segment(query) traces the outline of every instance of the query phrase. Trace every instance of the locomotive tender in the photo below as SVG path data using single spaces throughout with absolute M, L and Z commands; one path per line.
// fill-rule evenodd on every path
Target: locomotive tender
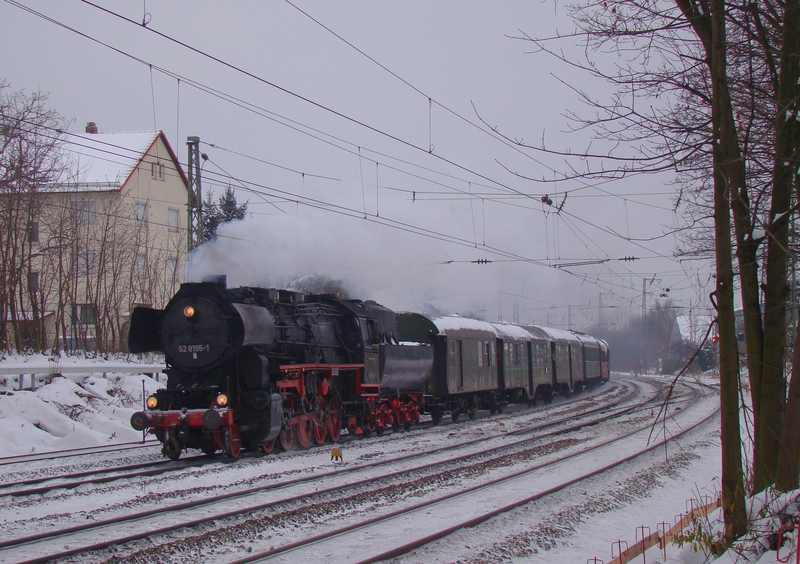
M 381 434 L 387 427 L 408 429 L 426 412 L 437 425 L 448 411 L 455 422 L 462 412 L 473 418 L 480 407 L 500 412 L 507 403 L 544 401 L 608 379 L 608 347 L 603 341 L 569 332 L 552 329 L 483 322 L 461 318 L 394 312 L 372 301 L 342 300 L 329 296 L 254 287 L 226 288 L 225 276 L 215 276 L 198 283 L 185 283 L 163 310 L 138 307 L 132 313 L 128 347 L 132 353 L 163 351 L 167 365 L 167 386 L 146 399 L 146 409 L 131 416 L 132 428 L 157 435 L 164 455 L 175 460 L 189 447 L 211 455 L 220 449 L 235 459 L 243 448 L 271 452 L 276 443 L 284 449 L 338 441 L 343 427 L 351 434 Z

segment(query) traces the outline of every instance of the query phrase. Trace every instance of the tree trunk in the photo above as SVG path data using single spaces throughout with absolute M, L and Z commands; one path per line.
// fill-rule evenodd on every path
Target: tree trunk
M 777 102 L 774 180 L 775 190 L 786 191 L 786 209 L 775 212 L 788 211 L 792 184 L 795 190 L 799 190 L 796 173 L 800 128 L 797 121 L 798 101 L 798 80 L 800 61 L 800 0 L 787 0 L 785 4 L 782 43 L 782 54 Z M 785 379 L 781 370 L 781 380 L 775 380 L 775 409 L 779 404 L 783 415 L 782 426 L 779 430 L 776 459 L 775 485 L 779 489 L 785 491 L 796 489 L 800 484 L 800 473 L 798 469 L 800 462 L 800 331 L 796 330 L 792 364 L 792 374 L 788 398 L 785 399 Z M 775 235 L 775 246 L 781 245 L 777 250 L 788 260 L 788 244 L 789 214 L 776 218 L 777 212 L 770 215 L 774 225 L 769 231 L 778 231 Z M 785 329 L 785 294 L 782 301 L 784 317 L 774 321 Z M 786 264 L 784 264 L 783 290 L 786 288 Z M 780 365 L 783 369 L 783 348 L 780 352 Z
M 781 448 L 778 461 L 778 466 L 776 478 L 776 488 L 781 491 L 790 491 L 800 487 L 800 321 L 795 330 L 795 336 L 792 367 L 792 377 L 790 382 L 782 433 L 781 438 Z
M 716 289 L 719 334 L 722 470 L 722 505 L 725 524 L 725 541 L 730 543 L 747 531 L 744 483 L 742 470 L 738 396 L 739 376 L 738 350 L 735 327 L 731 229 L 731 196 L 744 188 L 744 176 L 739 177 L 741 160 L 737 162 L 731 159 L 738 151 L 738 141 L 726 79 L 725 0 L 713 0 L 711 6 L 710 70 L 712 85 L 712 113 L 714 180 L 714 210 L 717 282 Z

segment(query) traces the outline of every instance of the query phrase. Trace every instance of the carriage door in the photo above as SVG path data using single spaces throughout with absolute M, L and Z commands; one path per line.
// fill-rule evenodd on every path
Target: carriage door
M 535 394 L 534 371 L 534 356 L 535 352 L 534 347 L 536 346 L 531 341 L 527 341 L 526 345 L 528 364 L 528 392 L 529 398 L 533 398 Z M 536 355 L 536 359 L 538 360 L 538 355 Z
M 501 390 L 505 390 L 506 386 L 505 377 L 506 364 L 504 360 L 504 351 L 506 354 L 506 358 L 508 358 L 507 352 L 508 350 L 508 344 L 504 343 L 502 339 L 497 339 L 496 344 L 496 363 L 498 378 L 498 388 Z
M 462 340 L 449 340 L 449 345 L 448 382 L 450 388 L 449 392 L 452 393 L 463 390 L 464 383 L 463 376 L 462 353 Z

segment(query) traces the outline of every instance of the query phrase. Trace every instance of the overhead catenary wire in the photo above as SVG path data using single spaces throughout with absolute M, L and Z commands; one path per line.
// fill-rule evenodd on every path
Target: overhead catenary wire
M 168 75 L 173 76 L 178 80 L 181 80 L 180 76 L 165 69 L 161 69 L 134 56 L 113 47 L 61 23 L 47 17 L 24 6 L 13 0 L 4 0 L 7 2 L 22 8 L 34 14 L 44 18 L 80 35 L 122 54 L 127 56 L 143 64 L 146 64 L 151 70 L 155 68 L 160 71 Z M 512 189 L 511 190 L 515 193 L 526 198 L 531 196 L 531 195 Z M 588 185 L 586 186 L 574 189 L 574 191 L 581 190 L 591 186 Z M 131 20 L 118 15 L 116 15 L 130 22 Z M 384 154 L 381 155 L 388 158 L 394 158 Z M 96 7 L 93 3 L 88 2 L 86 3 L 95 7 Z M 419 166 L 412 163 L 405 162 L 413 166 Z M 564 191 L 565 194 L 571 191 Z M 611 179 L 607 179 L 607 181 L 612 181 Z M 151 31 L 149 27 L 147 31 Z M 459 190 L 451 187 L 451 189 Z
M 441 161 L 506 189 L 522 194 L 523 193 L 497 180 L 493 179 L 443 156 L 432 152 L 416 144 L 348 115 L 262 77 L 209 53 L 148 26 L 144 27 L 137 22 L 123 15 L 88 0 L 79 0 L 85 4 L 128 23 L 136 26 L 212 61 L 310 105 L 402 145 L 417 151 L 426 153 Z M 5 0 L 16 4 L 14 0 Z
M 521 197 L 529 198 L 530 196 L 531 195 L 521 193 L 517 194 Z M 484 216 L 484 246 L 485 244 L 485 215 Z M 483 197 L 482 200 L 484 207 L 484 214 L 485 214 L 485 199 Z M 614 234 L 613 232 L 609 232 L 609 234 L 617 236 L 619 236 L 618 234 Z M 588 224 L 591 225 L 596 228 L 598 228 L 599 227 L 590 223 Z M 378 184 L 376 181 L 376 189 L 377 191 L 377 186 Z M 375 161 L 377 166 L 378 162 L 379 161 Z M 581 217 L 576 219 L 581 220 Z M 439 173 L 437 170 L 437 174 Z M 474 242 L 473 240 L 473 244 L 474 246 Z M 5 0 L 8 1 L 10 0 Z M 11 3 L 13 2 L 8 2 Z M 179 80 L 181 79 L 176 79 Z M 418 165 L 413 165 L 416 166 Z M 667 258 L 669 257 L 664 257 Z
M 415 150 L 428 153 L 440 160 L 464 171 L 525 197 L 533 198 L 534 196 L 525 193 L 497 180 L 491 178 L 456 162 L 434 153 L 431 144 L 427 149 L 375 127 L 274 83 L 240 67 L 150 27 L 142 28 L 195 53 L 208 59 L 314 106 Z M 439 106 L 485 133 L 489 134 L 497 140 L 503 141 L 505 145 L 512 148 L 516 151 L 546 168 L 555 172 L 552 168 L 537 160 L 520 149 L 518 145 L 508 142 L 494 131 L 484 128 L 450 109 L 444 105 L 437 102 Z M 133 25 L 141 26 L 135 21 L 109 9 L 100 6 L 89 0 L 80 0 L 81 2 Z M 427 97 L 432 104 L 433 99 L 428 95 Z M 402 81 L 410 86 L 410 82 Z M 391 73 L 398 78 L 397 74 Z M 5 0 L 9 2 L 14 0 Z
M 431 232 L 436 235 L 433 237 L 441 240 L 453 242 L 448 235 L 438 232 L 427 230 L 411 224 L 403 224 L 403 222 L 397 222 L 405 230 L 413 233 L 422 234 L 426 236 L 431 236 Z M 288 201 L 296 202 L 298 206 L 299 204 L 308 205 L 308 203 L 303 201 L 299 195 L 287 192 L 285 195 L 278 196 Z M 574 273 L 562 266 L 554 266 L 553 264 L 541 263 L 540 266 L 555 267 L 573 276 L 585 281 L 588 280 L 587 276 Z M 234 179 L 245 189 L 253 192 L 252 188 L 249 188 L 240 180 L 225 172 L 226 176 L 220 180 L 227 180 Z M 484 240 L 484 247 L 488 250 L 492 249 L 501 254 L 504 252 L 501 248 L 494 248 L 486 245 Z M 523 257 L 519 257 L 515 260 L 523 262 L 530 262 L 537 265 L 537 261 L 532 261 Z M 325 210 L 330 203 L 318 203 L 315 207 Z M 474 247 L 475 241 L 469 242 L 468 240 L 457 243 L 462 245 L 467 244 Z M 116 155 L 112 150 L 105 151 L 110 155 Z M 628 289 L 635 289 L 633 285 L 629 285 Z M 600 283 L 598 279 L 591 283 Z M 126 150 L 125 148 L 119 147 L 119 149 Z M 364 214 L 362 209 L 359 214 Z M 127 156 L 124 158 L 132 158 Z

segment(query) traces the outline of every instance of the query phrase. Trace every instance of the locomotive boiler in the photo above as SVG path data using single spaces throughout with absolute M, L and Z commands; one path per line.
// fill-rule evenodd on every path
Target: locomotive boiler
M 343 427 L 357 434 L 381 433 L 386 426 L 407 428 L 419 418 L 423 400 L 420 387 L 428 378 L 433 360 L 431 347 L 398 345 L 394 313 L 377 303 L 253 287 L 226 288 L 225 277 L 213 277 L 202 282 L 184 284 L 163 310 L 138 307 L 132 313 L 128 348 L 133 353 L 163 351 L 167 365 L 167 386 L 146 399 L 146 409 L 131 416 L 132 427 L 157 435 L 165 456 L 176 460 L 186 448 L 196 448 L 210 455 L 220 450 L 235 459 L 243 448 L 271 451 L 276 442 L 284 449 L 337 440 Z

